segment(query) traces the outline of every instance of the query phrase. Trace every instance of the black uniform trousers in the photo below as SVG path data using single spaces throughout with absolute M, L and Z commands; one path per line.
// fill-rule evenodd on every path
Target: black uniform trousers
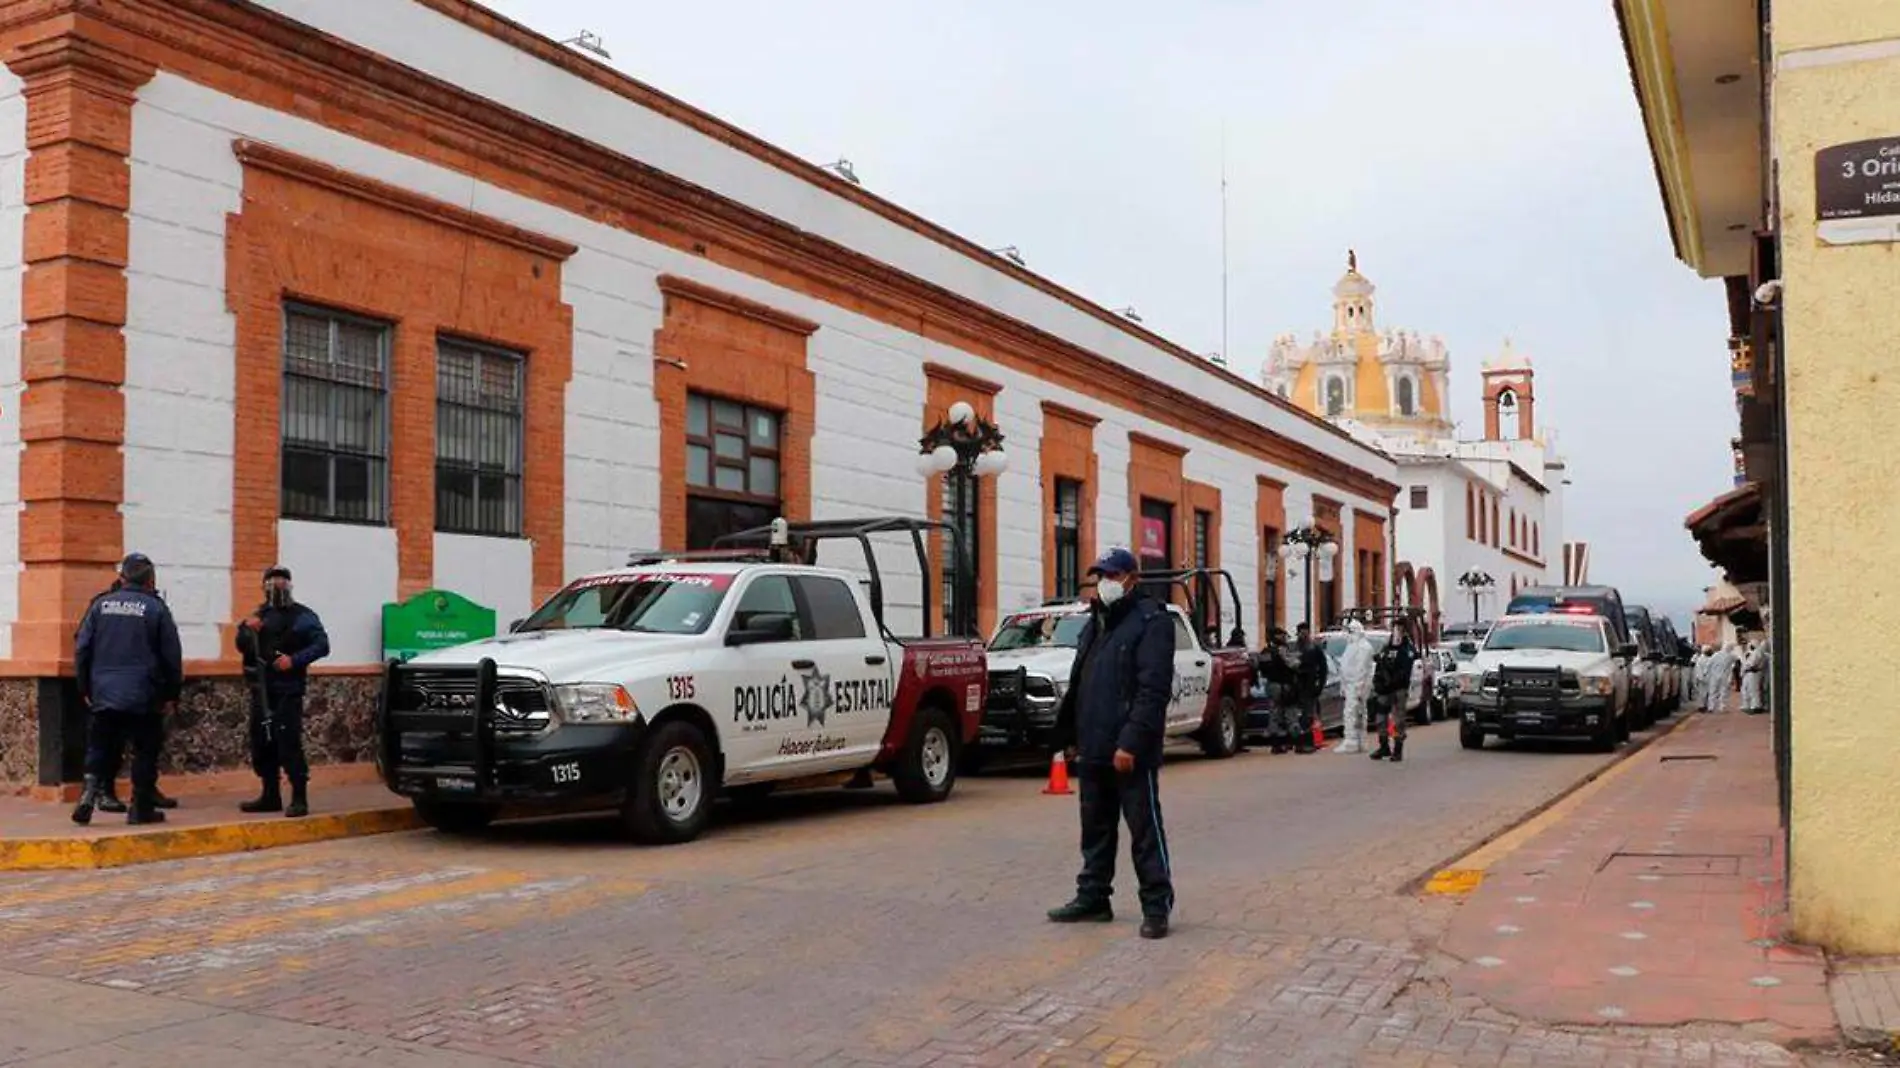
M 303 714 L 304 694 L 270 694 L 270 708 L 266 714 L 257 685 L 251 687 L 249 722 L 252 766 L 258 777 L 268 783 L 276 783 L 281 772 L 294 784 L 307 783 L 308 767 L 303 742 Z
M 102 786 L 108 786 L 117 777 L 125 747 L 129 742 L 133 751 L 131 777 L 134 797 L 150 797 L 157 785 L 159 760 L 164 738 L 163 716 L 155 708 L 135 712 L 95 709 L 90 713 L 86 773 Z
M 1394 720 L 1395 709 L 1402 709 L 1407 693 L 1374 694 L 1368 701 L 1369 717 L 1369 737 L 1385 738 L 1388 729 L 1394 730 L 1396 739 L 1402 740 L 1406 737 L 1409 724 L 1409 715 L 1402 711 L 1397 712 Z
M 1167 918 L 1173 908 L 1174 898 L 1167 842 L 1158 796 L 1158 770 L 1140 767 L 1127 774 L 1117 773 L 1113 767 L 1079 763 L 1076 768 L 1080 791 L 1082 869 L 1077 881 L 1079 900 L 1091 903 L 1106 903 L 1111 897 L 1118 850 L 1119 826 L 1124 820 L 1128 825 L 1132 859 L 1139 883 L 1139 897 L 1144 915 Z

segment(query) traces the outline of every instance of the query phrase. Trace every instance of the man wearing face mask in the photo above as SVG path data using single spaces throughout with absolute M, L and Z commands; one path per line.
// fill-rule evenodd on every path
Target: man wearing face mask
M 1114 547 L 1089 569 L 1097 577 L 1096 604 L 1080 634 L 1071 677 L 1057 716 L 1056 737 L 1075 751 L 1074 765 L 1079 782 L 1082 862 L 1075 899 L 1047 914 L 1053 923 L 1109 922 L 1120 823 L 1127 822 L 1144 919 L 1139 933 L 1146 939 L 1166 938 L 1174 899 L 1166 838 L 1158 798 L 1158 770 L 1162 757 L 1166 712 L 1173 686 L 1175 635 L 1169 612 L 1135 587 L 1139 563 L 1128 549 Z
M 236 645 L 244 660 L 244 671 L 251 692 L 250 731 L 253 769 L 263 783 L 259 797 L 240 804 L 240 810 L 248 813 L 283 812 L 288 818 L 308 815 L 308 768 L 303 746 L 303 705 L 308 666 L 330 654 L 328 637 L 316 612 L 293 600 L 291 572 L 279 564 L 264 573 L 265 602 L 237 627 Z M 281 795 L 280 773 L 289 779 L 292 795 L 286 808 Z

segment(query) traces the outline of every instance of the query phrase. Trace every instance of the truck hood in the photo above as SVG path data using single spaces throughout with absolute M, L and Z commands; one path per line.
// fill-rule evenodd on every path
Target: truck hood
M 1487 672 L 1506 667 L 1533 668 L 1566 668 L 1582 674 L 1608 674 L 1614 661 L 1605 654 L 1532 649 L 1480 652 L 1480 654 L 1462 668 L 1462 673 Z
M 988 664 L 990 672 L 1013 671 L 1019 667 L 1026 668 L 1030 674 L 1040 674 L 1066 682 L 1073 664 L 1076 650 L 1068 647 L 1012 650 L 988 653 Z
M 418 666 L 472 665 L 484 658 L 492 658 L 500 668 L 530 668 L 557 682 L 614 681 L 628 677 L 630 669 L 639 669 L 641 661 L 652 660 L 657 671 L 660 662 L 707 642 L 705 635 L 666 635 L 587 629 L 566 631 L 547 631 L 505 635 L 422 654 L 407 663 Z

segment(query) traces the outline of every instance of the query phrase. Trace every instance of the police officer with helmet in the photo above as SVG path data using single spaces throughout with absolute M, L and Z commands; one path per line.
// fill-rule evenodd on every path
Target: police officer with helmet
M 82 700 L 89 708 L 91 729 L 83 791 L 71 819 L 86 825 L 106 795 L 125 744 L 133 746 L 132 793 L 127 822 L 135 825 L 165 821 L 157 803 L 158 763 L 163 740 L 163 717 L 175 710 L 182 689 L 183 663 L 179 631 L 166 603 L 156 595 L 156 571 L 151 559 L 140 553 L 131 553 L 121 562 L 117 587 L 95 599 L 86 612 L 75 639 L 75 673 Z
M 293 599 L 290 569 L 276 564 L 263 575 L 264 603 L 238 626 L 234 642 L 243 659 L 245 675 L 250 691 L 250 734 L 253 768 L 263 784 L 258 798 L 238 805 L 246 813 L 283 812 L 288 818 L 308 815 L 308 767 L 303 744 L 303 707 L 308 667 L 331 652 L 327 634 L 316 612 Z M 287 807 L 282 798 L 280 774 L 291 782 L 291 800 Z

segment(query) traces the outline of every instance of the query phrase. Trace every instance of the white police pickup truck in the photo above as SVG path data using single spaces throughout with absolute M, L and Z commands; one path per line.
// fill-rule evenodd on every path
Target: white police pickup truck
M 977 733 L 986 683 L 984 647 L 972 637 L 895 638 L 886 627 L 875 557 L 865 541 L 871 581 L 849 571 L 812 566 L 783 543 L 769 552 L 741 551 L 636 559 L 628 567 L 580 577 L 504 635 L 387 665 L 381 710 L 379 761 L 388 787 L 411 800 L 422 819 L 441 830 L 470 831 L 487 825 L 504 804 L 579 810 L 617 808 L 634 839 L 658 843 L 683 842 L 700 835 L 721 790 L 761 793 L 778 786 L 887 774 L 907 801 L 943 801 L 953 789 L 958 753 Z M 923 520 L 774 525 L 777 538 L 815 539 L 896 530 L 921 535 Z

